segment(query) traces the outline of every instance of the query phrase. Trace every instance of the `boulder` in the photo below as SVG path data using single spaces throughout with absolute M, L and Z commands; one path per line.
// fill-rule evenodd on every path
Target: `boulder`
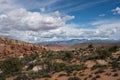
M 42 70 L 42 67 L 40 66 L 34 66 L 32 69 L 32 71 L 37 72 L 40 70 Z

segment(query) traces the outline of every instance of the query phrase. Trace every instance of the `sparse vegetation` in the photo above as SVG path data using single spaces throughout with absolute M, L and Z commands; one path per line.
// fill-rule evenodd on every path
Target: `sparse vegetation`
M 118 46 L 106 47 L 96 47 L 92 45 L 94 44 L 90 44 L 85 48 L 81 48 L 67 51 L 58 51 L 44 50 L 43 52 L 39 53 L 37 50 L 37 46 L 33 45 L 35 46 L 30 47 L 30 49 L 26 47 L 23 48 L 25 53 L 25 51 L 29 53 L 29 50 L 31 50 L 33 51 L 28 55 L 24 53 L 21 54 L 24 54 L 22 58 L 18 57 L 14 58 L 9 56 L 9 59 L 8 57 L 1 61 L 0 62 L 0 80 L 4 80 L 9 77 L 13 76 L 14 78 L 14 80 L 32 80 L 39 79 L 43 78 L 47 80 L 51 79 L 54 75 L 58 76 L 54 78 L 56 80 L 64 77 L 69 80 L 97 80 L 95 79 L 100 78 L 104 75 L 110 76 L 114 78 L 119 76 L 119 66 L 120 68 L 119 61 L 119 56 L 118 54 L 116 58 L 115 54 L 113 57 L 113 52 L 119 51 L 119 47 Z M 94 63 L 92 67 L 88 67 L 87 64 L 85 64 L 87 61 L 91 63 L 92 65 L 92 61 Z M 101 60 L 102 63 L 106 62 L 108 64 L 104 65 L 103 65 L 96 61 Z M 4 56 L 8 55 L 8 53 L 6 51 L 6 49 L 4 49 Z M 16 47 L 14 46 L 9 47 L 13 49 Z M 14 52 L 10 54 L 14 54 L 16 52 Z M 107 72 L 107 71 L 111 71 L 112 72 Z M 9 44 L 8 42 L 5 44 Z M 0 56 L 2 55 L 1 53 Z M 106 70 L 109 69 L 111 70 Z M 24 46 L 23 44 L 22 46 Z M 90 69 L 90 73 L 89 71 Z
M 103 69 L 99 69 L 94 73 L 97 74 L 105 72 Z
M 21 61 L 17 58 L 8 58 L 10 59 L 6 59 L 6 60 L 2 62 L 1 67 L 1 71 L 2 69 L 3 73 L 8 74 L 12 74 L 18 72 L 22 70 L 22 65 Z

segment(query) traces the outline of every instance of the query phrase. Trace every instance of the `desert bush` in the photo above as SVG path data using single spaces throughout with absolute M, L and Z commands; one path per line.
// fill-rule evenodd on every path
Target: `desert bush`
M 100 69 L 99 69 L 94 73 L 97 74 L 105 72 L 102 68 Z
M 50 58 L 55 59 L 57 55 L 52 51 L 46 51 L 48 52 L 44 52 L 42 55 L 42 58 Z
M 77 72 L 75 72 L 74 71 L 73 76 L 76 76 L 77 74 Z
M 68 80 L 82 80 L 80 78 L 76 77 L 69 77 Z
M 94 47 L 91 43 L 90 45 L 89 43 L 88 48 L 93 48 Z
M 83 65 L 74 65 L 76 64 L 72 65 L 66 66 L 65 70 L 68 72 L 71 72 L 75 70 L 77 71 L 86 69 L 86 66 L 82 64 Z
M 120 75 L 118 73 L 114 73 L 113 76 L 116 77 Z
M 87 78 L 87 77 L 83 79 L 85 80 L 89 79 Z
M 47 73 L 43 73 L 42 76 L 44 78 L 51 78 L 51 74 L 46 72 Z
M 81 73 L 80 72 L 79 76 L 85 76 L 85 74 Z
M 114 72 L 118 71 L 114 68 L 114 70 L 113 68 L 111 72 Z
M 74 58 L 74 54 L 70 51 L 63 51 L 59 52 L 59 58 L 66 61 L 70 61 Z
M 107 48 L 103 48 L 103 49 L 100 48 L 96 50 L 96 54 L 97 53 L 99 59 L 106 59 L 106 58 L 111 56 L 112 54 Z
M 118 46 L 113 46 L 109 48 L 109 51 L 112 52 L 116 52 L 118 48 Z
M 112 61 L 111 64 L 113 69 L 118 68 L 119 68 L 119 63 L 116 61 Z
M 94 77 L 90 80 L 96 80 L 96 78 Z
M 100 78 L 100 75 L 96 75 L 95 78 Z
M 26 54 L 22 60 L 21 60 L 23 65 L 27 64 L 29 62 L 34 60 L 38 58 L 40 56 L 36 53 L 28 55 L 27 56 Z
M 110 76 L 111 74 L 112 73 L 107 73 L 104 75 Z
M 13 80 L 32 80 L 25 74 L 20 74 Z
M 6 80 L 6 76 L 7 78 L 6 74 L 2 73 L 0 75 L 0 80 Z
M 54 63 L 53 68 L 54 66 L 54 70 L 58 72 L 61 71 L 65 70 L 66 66 L 64 63 Z
M 95 60 L 98 59 L 99 56 L 94 54 L 90 54 L 92 55 L 88 55 L 84 56 L 83 61 L 91 60 Z
M 58 77 L 67 76 L 66 74 L 59 74 Z
M 89 49 L 89 51 L 93 52 L 94 48 L 95 47 L 91 44 L 89 44 L 87 48 Z
M 95 65 L 90 69 L 93 70 L 100 68 L 104 68 L 108 66 L 105 65 L 101 65 L 97 64 Z
M 92 76 L 93 75 L 89 75 L 88 78 L 91 78 Z
M 2 62 L 0 60 L 0 70 L 2 66 Z
M 29 78 L 33 79 L 40 78 L 42 75 L 41 76 L 39 72 L 32 72 L 32 71 L 28 73 Z
M 6 60 L 2 62 L 1 67 L 2 71 L 7 74 L 15 73 L 16 72 L 20 72 L 22 70 L 22 66 L 21 61 L 17 58 L 8 58 L 10 59 L 6 59 Z

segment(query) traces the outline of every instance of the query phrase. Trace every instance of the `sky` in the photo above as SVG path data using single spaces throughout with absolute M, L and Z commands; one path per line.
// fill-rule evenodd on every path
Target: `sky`
M 0 37 L 8 37 L 20 40 L 34 43 L 38 42 L 55 41 L 61 41 L 75 39 L 82 39 L 95 40 L 93 39 L 109 40 L 113 39 L 116 40 L 120 40 L 120 0 L 0 0 Z

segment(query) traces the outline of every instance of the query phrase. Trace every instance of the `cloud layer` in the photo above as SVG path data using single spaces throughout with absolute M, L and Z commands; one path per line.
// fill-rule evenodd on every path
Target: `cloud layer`
M 5 29 L 9 30 L 8 29 L 10 30 L 12 28 L 18 30 L 29 30 L 34 31 L 49 30 L 54 29 L 64 26 L 67 21 L 74 18 L 74 16 L 68 16 L 68 15 L 64 17 L 61 17 L 59 12 L 55 12 L 51 14 L 42 14 L 38 12 L 31 12 L 21 8 L 22 9 L 17 9 L 10 11 L 5 14 L 0 15 L 0 21 L 1 25 L 0 23 L 1 28 L 5 30 Z
M 45 9 L 46 8 L 42 8 L 42 4 L 44 1 L 41 3 L 40 9 L 41 11 L 39 12 L 31 11 L 26 7 L 28 6 L 16 5 L 16 2 L 20 2 L 17 0 L 0 0 L 0 5 L 3 7 L 0 7 L 0 36 L 5 36 L 10 37 L 21 40 L 25 41 L 34 42 L 54 41 L 62 40 L 79 39 L 120 39 L 119 35 L 120 33 L 120 20 L 107 19 L 105 20 L 97 20 L 89 23 L 89 27 L 90 26 L 95 28 L 85 28 L 81 27 L 81 25 L 73 23 L 68 23 L 68 21 L 74 19 L 75 17 L 76 16 L 66 15 L 64 13 L 64 16 L 58 11 L 48 13 L 44 13 Z M 111 11 L 115 14 L 120 14 L 120 8 L 118 7 L 114 9 Z M 49 2 L 43 5 L 50 5 L 57 2 L 59 0 L 53 0 Z M 26 0 L 24 3 L 28 2 L 30 0 Z M 34 7 L 38 7 L 39 6 L 34 6 Z M 104 16 L 103 14 L 100 16 Z M 49 0 L 44 0 L 46 1 L 48 1 Z M 32 5 L 32 2 L 31 3 Z

